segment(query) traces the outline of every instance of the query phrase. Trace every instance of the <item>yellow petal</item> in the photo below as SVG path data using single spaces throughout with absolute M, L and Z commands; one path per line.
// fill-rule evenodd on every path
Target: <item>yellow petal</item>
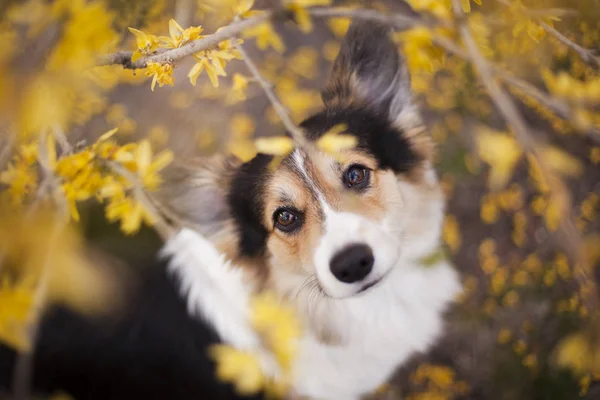
M 135 62 L 143 57 L 143 54 L 138 50 L 137 50 L 132 54 L 131 61 L 131 62 Z
M 175 39 L 176 38 L 181 35 L 181 34 L 184 30 L 174 19 L 170 19 L 169 24 L 169 33 L 171 37 Z
M 54 135 L 50 134 L 52 135 L 48 135 L 46 144 L 47 146 L 47 157 L 48 167 L 52 169 L 56 167 L 57 154 L 56 156 L 56 144 Z
M 145 44 L 148 40 L 148 35 L 145 33 L 141 31 L 134 28 L 129 27 L 128 30 L 135 35 L 136 39 L 136 44 L 138 48 L 142 48 L 145 47 Z
M 562 175 L 575 177 L 580 176 L 583 171 L 583 165 L 578 159 L 566 152 L 554 146 L 549 146 L 542 149 L 541 154 L 544 159 L 553 170 Z
M 218 76 L 218 72 L 215 69 L 213 65 L 207 63 L 206 67 L 206 71 L 209 78 L 214 88 L 219 86 Z
M 317 141 L 317 147 L 324 151 L 328 153 L 333 153 L 354 148 L 357 145 L 358 141 L 356 137 L 351 135 L 340 135 L 329 134 L 325 135 Z
M 152 154 L 151 145 L 148 140 L 142 140 L 139 144 L 138 148 L 136 150 L 136 156 L 135 160 L 138 168 L 138 172 L 142 175 L 146 173 L 151 162 Z
M 200 61 L 195 64 L 192 68 L 188 74 L 188 78 L 189 78 L 192 85 L 196 86 L 197 79 L 198 77 L 201 73 L 204 67 L 204 65 L 202 61 Z
M 173 158 L 173 154 L 171 151 L 167 150 L 158 154 L 153 161 L 151 167 L 154 172 L 159 171 L 163 169 L 172 162 Z
M 274 155 L 286 155 L 292 152 L 295 147 L 294 141 L 291 138 L 283 136 L 277 136 L 279 137 L 260 138 L 255 141 L 255 145 L 259 153 Z
M 115 128 L 107 132 L 100 136 L 100 137 L 98 140 L 98 142 L 104 141 L 112 137 L 118 130 L 118 128 Z

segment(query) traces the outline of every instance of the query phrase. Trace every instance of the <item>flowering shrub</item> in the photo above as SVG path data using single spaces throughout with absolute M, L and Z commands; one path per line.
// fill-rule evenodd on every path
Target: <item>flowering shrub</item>
M 0 203 L 3 223 L 0 229 L 0 340 L 24 352 L 30 351 L 42 307 L 56 301 L 94 313 L 110 290 L 109 277 L 99 276 L 78 232 L 81 214 L 91 202 L 103 206 L 107 222 L 118 222 L 122 233 L 135 236 L 146 225 L 167 238 L 179 227 L 165 216 L 153 194 L 162 182 L 162 172 L 179 152 L 177 142 L 201 155 L 224 150 L 246 161 L 260 152 L 275 155 L 272 167 L 297 146 L 309 146 L 297 124 L 320 105 L 319 79 L 336 56 L 352 17 L 388 22 L 412 76 L 411 86 L 423 107 L 428 130 L 439 145 L 438 168 L 450 204 L 442 237 L 464 275 L 465 291 L 450 321 L 457 326 L 446 339 L 455 340 L 456 362 L 425 359 L 403 376 L 398 392 L 410 399 L 470 398 L 473 393 L 483 393 L 485 398 L 532 398 L 541 385 L 563 388 L 565 398 L 584 397 L 600 378 L 599 301 L 594 272 L 599 262 L 600 92 L 598 44 L 600 40 L 600 10 L 593 0 L 407 0 L 407 5 L 383 0 L 370 2 L 319 0 L 283 0 L 279 1 L 223 0 L 175 1 L 29 0 L 2 3 L 0 26 Z M 218 365 L 217 375 L 246 394 L 265 389 L 279 396 L 286 391 L 299 328 L 291 310 L 266 293 L 256 298 L 252 322 L 285 373 L 281 382 L 270 382 L 262 375 L 255 355 L 220 345 L 211 352 Z M 357 145 L 338 125 L 314 145 L 338 157 L 339 150 Z M 476 356 L 461 348 L 455 330 L 478 346 Z M 185 121 L 175 136 L 166 126 L 168 118 Z M 187 112 L 193 104 L 202 104 L 201 112 Z M 145 108 L 162 111 L 158 121 Z M 568 371 L 560 384 L 557 371 Z M 281 123 L 290 135 L 281 137 Z M 263 110 L 251 105 L 263 101 Z

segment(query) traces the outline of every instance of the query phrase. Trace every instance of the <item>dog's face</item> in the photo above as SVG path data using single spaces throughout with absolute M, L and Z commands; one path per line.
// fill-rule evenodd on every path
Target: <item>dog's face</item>
M 333 127 L 343 125 L 347 134 L 356 136 L 358 144 L 355 148 L 333 155 L 312 148 L 295 150 L 273 169 L 271 156 L 261 155 L 244 164 L 229 160 L 209 161 L 199 167 L 188 167 L 190 174 L 165 188 L 174 209 L 191 221 L 233 260 L 258 272 L 259 279 L 283 295 L 298 298 L 318 295 L 327 298 L 343 299 L 374 290 L 393 268 L 402 268 L 402 261 L 423 256 L 437 244 L 443 212 L 443 197 L 431 165 L 433 149 L 429 138 L 422 128 L 418 114 L 411 100 L 408 74 L 386 28 L 370 23 L 353 23 L 334 66 L 329 82 L 323 92 L 324 110 L 301 123 L 309 141 L 315 141 Z

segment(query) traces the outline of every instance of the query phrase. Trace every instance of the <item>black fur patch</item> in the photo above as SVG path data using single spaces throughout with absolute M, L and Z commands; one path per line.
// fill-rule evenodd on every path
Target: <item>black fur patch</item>
M 252 257 L 261 255 L 265 249 L 268 232 L 263 224 L 262 195 L 268 166 L 272 159 L 272 156 L 260 154 L 253 159 L 241 166 L 236 173 L 232 181 L 230 191 L 228 195 L 228 201 L 233 219 L 238 229 L 240 241 L 239 246 L 240 255 Z
M 127 308 L 120 315 L 91 320 L 63 308 L 56 308 L 47 314 L 42 322 L 39 339 L 34 353 L 33 374 L 33 391 L 40 394 L 53 394 L 59 391 L 65 391 L 78 400 L 131 400 L 135 399 L 154 400 L 238 399 L 247 398 L 236 394 L 232 386 L 218 381 L 215 370 L 215 365 L 208 355 L 209 345 L 221 342 L 219 337 L 210 326 L 188 314 L 186 301 L 180 296 L 177 285 L 167 273 L 165 263 L 157 263 L 139 268 L 141 274 L 139 284 L 130 296 Z M 16 356 L 12 350 L 0 345 L 0 397 L 10 389 Z M 260 395 L 254 399 L 264 398 Z
M 309 140 L 316 140 L 334 126 L 340 124 L 344 124 L 348 127 L 346 133 L 354 135 L 358 138 L 358 148 L 365 151 L 375 157 L 378 162 L 379 169 L 390 169 L 397 173 L 407 172 L 422 161 L 418 154 L 412 149 L 409 140 L 403 136 L 401 131 L 392 126 L 388 119 L 387 115 L 383 115 L 365 107 L 348 107 L 346 108 L 330 108 L 307 119 L 300 125 L 306 130 Z

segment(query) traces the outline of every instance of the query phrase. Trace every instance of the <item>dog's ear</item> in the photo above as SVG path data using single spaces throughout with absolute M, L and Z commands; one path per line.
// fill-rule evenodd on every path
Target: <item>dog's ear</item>
M 157 197 L 165 209 L 168 215 L 189 227 L 208 237 L 224 229 L 230 215 L 227 197 L 230 183 L 242 162 L 235 158 L 218 155 L 212 157 L 188 160 L 174 163 L 165 173 L 164 182 L 157 193 Z
M 334 64 L 330 77 L 322 94 L 323 100 L 327 108 L 356 104 L 362 106 L 369 106 L 377 112 L 388 117 L 391 122 L 397 122 L 405 126 L 405 121 L 419 115 L 412 101 L 410 86 L 410 76 L 404 60 L 390 36 L 391 31 L 387 26 L 373 21 L 355 20 L 351 25 L 341 46 L 340 52 Z

